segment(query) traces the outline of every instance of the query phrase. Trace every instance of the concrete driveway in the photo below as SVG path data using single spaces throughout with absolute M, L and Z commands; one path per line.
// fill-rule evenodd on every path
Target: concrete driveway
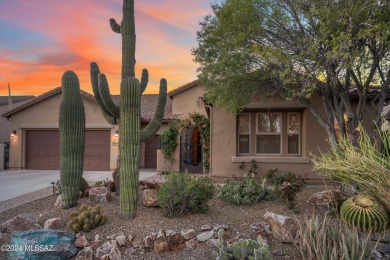
M 7 170 L 5 171 L 0 171 L 0 212 L 29 202 L 38 199 L 48 196 L 52 194 L 52 187 L 51 182 L 55 182 L 60 179 L 60 174 L 58 170 Z M 84 171 L 83 176 L 91 186 L 98 180 L 112 179 L 112 173 L 109 171 Z M 156 169 L 140 169 L 140 181 L 156 174 Z

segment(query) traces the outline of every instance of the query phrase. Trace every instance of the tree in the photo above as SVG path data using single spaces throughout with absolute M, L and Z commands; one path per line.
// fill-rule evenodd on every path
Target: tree
M 340 127 L 340 135 L 349 135 L 352 141 L 356 142 L 358 125 L 362 120 L 368 106 L 372 106 L 376 114 L 371 120 L 372 125 L 381 125 L 381 114 L 388 92 L 390 81 L 390 0 L 227 0 L 220 4 L 212 5 L 212 14 L 205 17 L 201 24 L 201 30 L 197 33 L 198 46 L 193 49 L 194 60 L 199 63 L 198 74 L 200 81 L 206 88 L 208 100 L 224 107 L 237 114 L 256 94 L 263 93 L 279 95 L 289 100 L 294 100 L 304 104 L 326 131 L 332 146 L 337 143 L 335 126 L 335 119 Z M 315 93 L 321 95 L 325 117 L 313 107 L 310 98 Z M 353 98 L 357 99 L 357 108 L 353 108 L 352 103 Z
M 141 82 L 135 77 L 135 46 L 136 40 L 134 14 L 134 0 L 123 0 L 123 19 L 120 25 L 113 19 L 110 19 L 111 30 L 122 35 L 122 79 L 120 91 L 120 106 L 116 105 L 113 101 L 111 97 L 106 77 L 100 70 L 98 66 L 95 62 L 91 62 L 91 82 L 95 98 L 101 109 L 107 121 L 111 124 L 118 124 L 120 133 L 119 147 L 120 161 L 119 159 L 120 173 L 120 211 L 121 217 L 128 218 L 135 218 L 138 196 L 140 148 L 141 143 L 151 139 L 156 133 L 160 127 L 164 113 L 167 95 L 167 83 L 165 79 L 161 79 L 158 102 L 155 114 L 153 118 L 146 127 L 141 130 L 140 103 L 141 95 L 146 89 L 148 81 L 148 71 L 144 69 L 142 73 Z

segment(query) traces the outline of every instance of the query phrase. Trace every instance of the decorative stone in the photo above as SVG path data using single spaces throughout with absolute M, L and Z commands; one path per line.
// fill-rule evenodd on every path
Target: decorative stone
M 159 175 L 155 175 L 139 182 L 139 187 L 141 190 L 150 189 L 160 189 L 160 188 L 165 182 L 165 176 Z
M 178 233 L 172 230 L 168 230 L 167 232 L 166 230 L 166 239 L 168 247 L 168 251 L 169 249 L 171 251 L 180 249 L 180 244 L 184 242 L 184 238 Z
M 0 228 L 0 232 L 5 233 L 11 233 L 17 231 L 25 231 L 35 229 L 42 229 L 42 227 L 38 224 L 37 220 L 33 215 L 25 213 L 26 214 L 20 214 L 9 220 L 8 220 L 2 224 Z
M 127 242 L 126 237 L 125 235 L 122 235 L 115 237 L 115 239 L 117 242 L 119 246 L 127 246 L 131 245 Z
M 206 241 L 214 236 L 214 230 L 210 230 L 212 231 L 207 231 L 199 234 L 196 236 L 197 240 L 201 242 L 205 242 Z
M 128 234 L 128 239 L 129 243 L 132 243 L 133 239 L 133 236 L 129 235 Z
M 59 218 L 49 218 L 51 219 L 47 219 L 44 224 L 44 229 L 54 229 L 52 230 L 60 229 L 62 226 L 62 220 Z
M 206 241 L 206 244 L 211 248 L 215 248 L 217 243 L 218 239 L 210 239 Z
M 250 225 L 250 228 L 251 230 L 255 235 L 257 238 L 260 234 L 260 236 L 264 237 L 268 234 L 267 229 L 269 232 L 269 224 L 268 224 L 264 222 L 257 222 L 259 223 L 254 223 Z
M 96 234 L 95 236 L 95 240 L 99 240 L 100 238 L 99 234 Z
M 318 213 L 324 214 L 329 213 L 333 213 L 338 206 L 343 202 L 345 201 L 347 197 L 346 197 L 344 193 L 339 190 L 326 190 L 324 191 L 315 193 L 309 198 L 307 202 L 312 206 L 313 206 Z
M 110 240 L 110 242 L 113 248 L 118 248 L 118 244 L 116 240 L 114 239 L 112 240 Z
M 154 239 L 150 236 L 146 236 L 148 237 L 145 237 L 143 241 L 146 248 L 150 248 L 153 249 L 154 247 L 154 245 L 155 239 Z
M 135 238 L 131 243 L 133 247 L 138 248 L 142 246 L 143 244 L 143 240 L 139 238 Z
M 192 238 L 196 236 L 196 231 L 193 229 L 187 229 L 189 230 L 185 230 L 181 231 L 181 236 L 186 240 L 192 239 Z
M 56 200 L 54 206 L 54 207 L 58 208 L 62 208 L 62 195 L 59 195 Z
M 75 240 L 74 246 L 75 245 L 77 247 L 81 248 L 89 246 L 89 242 L 88 241 L 84 235 L 83 235 L 79 237 Z
M 165 230 L 160 230 L 157 235 L 157 237 L 155 241 L 154 242 L 154 252 L 158 253 L 162 252 L 167 251 L 168 247 L 168 243 L 167 243 L 165 235 L 167 235 L 166 234 Z
M 283 250 L 279 249 L 275 250 L 271 253 L 275 256 L 283 256 L 284 254 Z
M 118 260 L 122 259 L 121 256 L 120 250 L 117 248 L 111 248 L 109 255 L 109 259 L 112 260 Z
M 95 251 L 100 247 L 103 245 L 104 241 L 100 240 L 92 240 L 94 241 L 90 241 L 90 245 L 93 251 Z
M 273 237 L 281 242 L 291 243 L 294 240 L 299 236 L 298 231 L 299 229 L 297 219 L 286 216 L 280 215 L 270 212 L 266 212 L 264 216 L 265 220 L 267 221 L 270 226 L 270 231 Z
M 109 254 L 111 250 L 112 246 L 110 242 L 107 241 L 98 248 L 96 249 L 95 253 L 95 257 L 99 258 L 103 258 L 102 257 Z
M 229 229 L 228 225 L 224 224 L 217 224 L 216 226 L 215 224 L 213 228 L 215 232 L 216 230 L 217 232 L 221 229 L 227 230 Z
M 193 249 L 197 247 L 198 243 L 198 241 L 196 237 L 193 238 L 185 242 L 186 247 L 190 249 Z
M 107 202 L 111 200 L 111 192 L 105 187 L 95 187 L 97 188 L 92 188 L 89 192 L 89 200 L 92 202 L 103 203 Z
M 200 229 L 201 233 L 202 232 L 213 230 L 213 228 L 209 225 L 203 225 Z
M 75 260 L 93 260 L 93 251 L 91 247 L 86 247 L 79 251 L 79 253 L 77 255 Z
M 158 195 L 159 189 L 145 189 L 141 191 L 141 196 L 143 205 L 150 207 L 157 207 L 158 205 L 157 197 Z
M 10 252 L 9 259 L 68 259 L 76 255 L 77 249 L 73 244 L 75 237 L 71 234 L 66 232 L 50 230 L 39 229 L 37 230 L 22 231 L 13 233 L 10 244 L 18 248 L 23 248 L 23 250 L 17 250 Z M 36 249 L 36 246 L 39 246 L 39 249 Z M 29 250 L 27 249 L 32 248 Z

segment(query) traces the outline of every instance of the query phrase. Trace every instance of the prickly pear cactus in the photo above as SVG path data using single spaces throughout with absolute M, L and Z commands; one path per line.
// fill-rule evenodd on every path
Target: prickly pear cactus
M 371 196 L 367 195 L 357 195 L 351 197 L 344 202 L 341 207 L 340 212 L 340 216 L 344 221 L 350 225 L 355 226 L 360 230 L 365 231 L 372 230 L 373 232 L 385 230 L 389 224 L 389 214 L 386 209 L 378 200 Z
M 239 260 L 243 259 L 254 260 L 273 260 L 272 256 L 269 250 L 269 246 L 263 240 L 261 236 L 258 236 L 258 241 L 252 240 L 246 240 L 242 239 L 232 244 L 228 242 L 224 241 L 224 230 L 220 229 L 218 233 L 218 240 L 216 244 L 218 251 L 213 251 L 212 254 L 216 260 L 224 260 L 235 259 Z
M 79 80 L 76 74 L 70 70 L 64 73 L 62 80 L 62 100 L 60 105 L 59 122 L 61 155 L 60 158 L 60 174 L 62 198 L 62 202 L 63 208 L 70 208 L 76 205 L 78 199 L 83 170 L 84 158 L 85 126 L 85 116 L 83 103 L 80 94 Z
M 136 208 L 138 196 L 138 188 L 140 148 L 141 143 L 148 140 L 154 136 L 160 127 L 163 118 L 165 107 L 167 91 L 167 84 L 165 79 L 160 80 L 160 90 L 158 102 L 155 114 L 153 118 L 147 126 L 141 130 L 140 105 L 140 97 L 146 88 L 148 81 L 148 71 L 144 69 L 142 72 L 141 83 L 135 77 L 135 41 L 134 0 L 123 0 L 123 19 L 120 25 L 113 19 L 110 19 L 111 30 L 122 35 L 122 78 L 120 94 L 120 108 L 115 104 L 111 98 L 106 76 L 100 72 L 98 65 L 95 62 L 91 63 L 91 78 L 92 86 L 95 98 L 108 122 L 112 124 L 118 124 L 120 133 L 119 145 L 120 149 L 119 154 L 120 182 L 120 213 L 123 218 L 134 218 L 136 215 Z

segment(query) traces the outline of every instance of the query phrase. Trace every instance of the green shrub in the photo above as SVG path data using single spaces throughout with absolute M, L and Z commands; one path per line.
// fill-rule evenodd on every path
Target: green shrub
M 169 173 L 166 177 L 166 181 L 160 188 L 158 196 L 158 205 L 163 209 L 166 216 L 178 216 L 193 213 L 204 213 L 208 211 L 208 201 L 213 197 L 214 191 L 214 186 L 211 179 L 207 177 L 193 177 L 186 173 Z
M 224 230 L 220 229 L 218 233 L 218 240 L 216 244 L 218 251 L 213 251 L 212 255 L 216 257 L 216 260 L 233 259 L 239 259 L 237 260 L 245 259 L 254 260 L 258 259 L 265 260 L 269 260 L 273 259 L 268 246 L 263 240 L 261 236 L 258 236 L 257 241 L 252 240 L 248 239 L 248 240 L 241 239 L 235 243 L 231 244 L 229 242 L 225 242 L 223 238 L 224 236 Z
M 361 189 L 365 190 L 383 203 L 390 213 L 390 161 L 388 156 L 390 155 L 390 146 L 388 146 L 390 139 L 390 131 L 384 131 L 379 133 L 380 139 L 375 143 L 371 142 L 369 134 L 365 131 L 363 127 L 359 126 L 360 134 L 357 147 L 346 137 L 341 137 L 338 141 L 338 145 L 326 153 L 323 153 L 319 156 L 313 156 L 313 162 L 315 171 L 319 174 L 327 176 L 334 180 L 338 180 L 344 183 L 350 183 L 355 184 Z M 379 142 L 383 142 L 383 150 L 379 149 Z
M 179 133 L 178 128 L 180 124 L 180 120 L 176 119 L 175 118 L 168 126 L 160 136 L 161 140 L 161 150 L 164 156 L 165 160 L 170 161 L 172 160 L 174 150 L 175 150 L 178 144 L 178 140 L 177 140 Z
M 263 179 L 262 184 L 258 184 L 255 179 L 249 176 L 245 176 L 243 180 L 237 180 L 229 179 L 225 180 L 224 185 L 219 189 L 219 193 L 218 197 L 224 201 L 230 203 L 238 205 L 250 205 L 255 204 L 259 202 L 264 199 L 267 194 L 267 190 L 265 184 L 266 179 Z
M 313 217 L 306 220 L 303 225 L 300 225 L 299 229 L 300 236 L 297 242 L 296 247 L 303 259 L 327 259 L 331 260 L 346 259 L 371 259 L 370 235 L 364 236 L 366 237 L 359 236 L 357 229 L 353 228 L 350 229 L 342 225 L 338 222 L 330 220 L 326 218 L 321 222 L 318 217 Z
M 303 179 L 300 179 L 295 176 L 296 175 L 290 172 L 288 172 L 283 174 L 279 177 L 275 177 L 272 182 L 275 187 L 275 193 L 285 200 L 286 204 L 289 209 L 294 209 L 296 197 L 298 192 L 300 192 L 304 186 L 304 184 Z

